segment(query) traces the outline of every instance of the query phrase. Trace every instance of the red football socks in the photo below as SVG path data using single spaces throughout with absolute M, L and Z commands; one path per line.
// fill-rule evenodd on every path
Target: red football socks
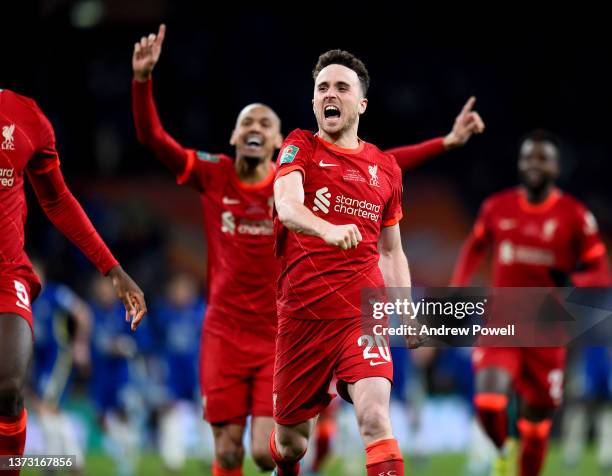
M 485 431 L 491 439 L 497 448 L 501 450 L 507 437 L 508 429 L 508 419 L 506 410 L 508 402 L 508 397 L 502 394 L 488 393 L 482 393 L 475 396 L 474 401 L 478 417 Z
M 242 468 L 240 467 L 232 469 L 225 469 L 221 468 L 221 467 L 217 461 L 213 461 L 212 470 L 212 476 L 243 476 Z
M 403 458 L 396 439 L 392 438 L 378 441 L 371 444 L 366 447 L 366 467 L 368 476 L 404 476 L 404 469 Z
M 300 472 L 300 464 L 299 462 L 306 452 L 300 456 L 297 460 L 288 461 L 282 458 L 276 447 L 275 436 L 275 430 L 272 430 L 270 438 L 270 451 L 277 468 L 277 472 L 278 476 L 299 476 Z
M 26 436 L 27 411 L 24 409 L 20 415 L 16 417 L 12 417 L 0 416 L 0 455 L 23 455 L 25 446 Z M 10 471 L 2 471 L 2 476 L 16 476 L 20 474 L 20 470 Z
M 538 422 L 534 422 L 524 419 L 520 419 L 517 424 L 521 437 L 520 462 L 520 476 L 536 476 L 540 474 L 543 465 L 547 450 L 549 433 L 552 424 L 551 420 L 545 420 Z

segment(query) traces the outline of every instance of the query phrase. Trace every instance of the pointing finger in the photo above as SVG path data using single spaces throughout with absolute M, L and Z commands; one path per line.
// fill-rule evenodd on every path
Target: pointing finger
M 467 101 L 463 107 L 461 111 L 460 115 L 463 115 L 469 113 L 473 107 L 476 101 L 476 100 L 475 96 L 471 96 Z

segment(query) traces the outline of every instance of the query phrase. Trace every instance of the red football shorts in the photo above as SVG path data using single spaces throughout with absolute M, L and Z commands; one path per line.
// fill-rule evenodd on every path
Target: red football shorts
M 267 342 L 258 341 L 257 345 L 252 344 L 256 337 L 241 345 L 240 339 L 212 334 L 204 330 L 201 337 L 201 346 L 199 372 L 204 405 L 204 418 L 211 424 L 233 423 L 245 426 L 247 415 L 272 417 L 272 385 L 274 365 L 275 343 L 271 339 Z
M 511 375 L 513 386 L 521 398 L 530 405 L 534 406 L 556 408 L 562 403 L 564 373 L 566 349 L 554 347 L 548 348 L 531 347 L 517 348 L 507 348 L 503 347 L 495 348 L 476 347 L 473 353 L 473 363 L 476 372 L 485 368 L 497 367 L 505 370 Z
M 285 425 L 293 425 L 309 420 L 325 409 L 333 397 L 329 391 L 330 384 L 334 376 L 338 379 L 337 387 L 340 395 L 350 401 L 345 386 L 368 377 L 383 377 L 392 382 L 393 376 L 393 369 L 388 342 L 385 338 L 366 335 L 359 317 L 347 319 L 319 320 L 304 320 L 285 318 L 279 319 L 279 325 L 276 346 L 276 359 L 274 375 L 274 418 L 277 423 Z
M 7 313 L 19 315 L 27 321 L 31 329 L 33 329 L 31 302 L 31 291 L 29 283 L 22 278 L 11 275 L 0 275 L 0 314 Z

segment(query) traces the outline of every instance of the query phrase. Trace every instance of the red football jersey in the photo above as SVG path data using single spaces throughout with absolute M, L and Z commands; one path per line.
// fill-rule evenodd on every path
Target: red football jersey
M 55 145 L 55 138 L 52 126 L 33 100 L 7 90 L 0 90 L 0 130 L 2 134 L 0 138 L 0 231 L 0 274 L 19 276 L 28 281 L 32 290 L 30 298 L 34 299 L 40 288 L 40 282 L 32 270 L 30 262 L 24 250 L 25 239 L 24 226 L 27 214 L 27 209 L 24 191 L 24 173 L 37 174 L 45 173 L 60 165 Z
M 384 281 L 378 265 L 379 255 L 377 246 L 382 227 L 395 225 L 401 218 L 402 177 L 394 156 L 382 152 L 374 145 L 361 141 L 357 149 L 343 149 L 328 143 L 310 132 L 297 129 L 287 137 L 277 160 L 279 177 L 296 170 L 302 172 L 304 191 L 304 205 L 316 215 L 336 225 L 357 224 L 364 240 L 355 248 L 346 250 L 327 244 L 320 238 L 296 233 L 286 228 L 275 218 L 276 252 L 281 262 L 281 273 L 278 285 L 278 318 L 287 317 L 301 319 L 327 319 L 356 317 L 361 315 L 361 292 L 363 288 L 384 286 Z
M 567 194 L 555 189 L 544 203 L 535 205 L 528 202 L 524 193 L 519 187 L 493 195 L 482 204 L 473 232 L 474 238 L 480 242 L 493 244 L 493 286 L 540 287 L 556 286 L 550 275 L 550 270 L 555 269 L 567 273 L 573 272 L 579 262 L 587 262 L 605 253 L 605 247 L 601 240 L 594 217 L 579 201 Z
M 240 182 L 234 167 L 234 160 L 227 156 L 189 150 L 185 172 L 178 178 L 178 183 L 188 183 L 200 192 L 208 247 L 208 276 L 209 296 L 205 326 L 207 331 L 234 339 L 242 329 L 248 332 L 250 336 L 257 335 L 268 341 L 273 340 L 276 332 L 276 312 L 275 289 L 278 270 L 273 251 L 273 180 L 277 169 L 272 163 L 269 175 L 261 182 L 252 185 Z

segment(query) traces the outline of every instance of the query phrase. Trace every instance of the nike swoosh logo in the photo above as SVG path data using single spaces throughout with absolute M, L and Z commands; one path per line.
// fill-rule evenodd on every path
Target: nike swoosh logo
M 322 159 L 319 163 L 319 166 L 322 167 L 332 167 L 339 166 L 339 164 L 325 163 L 324 163 Z
M 240 200 L 238 199 L 234 199 L 227 197 L 223 197 L 222 199 L 222 203 L 226 205 L 232 205 L 240 203 Z
M 383 364 L 387 364 L 390 362 L 384 361 L 380 362 L 376 362 L 370 361 L 370 365 L 373 366 L 381 365 Z

